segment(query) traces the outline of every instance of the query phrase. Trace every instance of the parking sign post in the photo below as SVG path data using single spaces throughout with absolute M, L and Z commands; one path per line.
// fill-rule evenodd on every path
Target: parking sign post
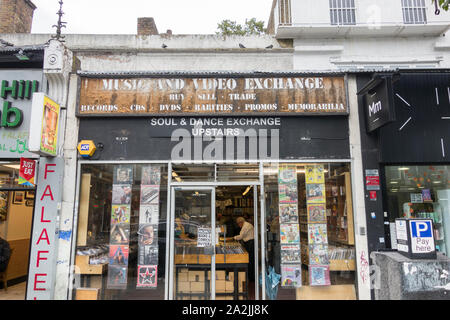
M 436 259 L 437 256 L 434 238 L 434 234 L 433 221 L 430 219 L 396 219 L 396 227 L 398 250 L 401 254 L 412 259 Z

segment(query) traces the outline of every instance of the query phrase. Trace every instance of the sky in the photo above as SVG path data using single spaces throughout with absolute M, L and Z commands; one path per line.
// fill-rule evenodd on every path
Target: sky
M 137 34 L 137 17 L 154 17 L 159 33 L 164 33 L 169 29 L 175 34 L 214 34 L 217 30 L 217 24 L 223 20 L 228 19 L 244 25 L 246 19 L 254 18 L 264 21 L 266 27 L 273 0 L 64 0 L 63 10 L 64 12 L 63 21 L 67 22 L 67 27 L 63 29 L 63 34 Z M 55 33 L 56 29 L 51 27 L 58 22 L 57 12 L 59 8 L 59 0 L 31 0 L 37 7 L 34 13 L 32 33 Z

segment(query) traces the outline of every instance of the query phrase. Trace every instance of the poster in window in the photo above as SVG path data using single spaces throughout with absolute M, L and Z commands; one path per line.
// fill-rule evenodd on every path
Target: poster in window
M 128 205 L 112 205 L 111 220 L 111 225 L 117 224 L 120 223 L 129 223 L 130 221 L 130 206 Z
M 279 184 L 296 184 L 297 182 L 296 166 L 291 167 L 290 166 L 286 167 L 280 167 L 279 170 Z
M 281 271 L 282 281 L 281 283 L 282 287 L 289 287 L 298 288 L 302 286 L 302 278 L 301 276 L 302 272 L 301 267 L 300 265 L 281 265 Z
M 109 265 L 108 267 L 107 288 L 110 289 L 125 289 L 127 285 L 127 276 L 128 270 L 127 266 L 113 265 Z
M 306 184 L 306 196 L 308 204 L 315 203 L 324 203 L 326 202 L 325 197 L 325 185 L 323 184 Z
M 308 227 L 308 236 L 309 244 L 326 244 L 328 243 L 327 230 L 327 224 L 309 224 Z
M 280 227 L 280 242 L 283 244 L 299 244 L 300 242 L 299 225 L 297 224 L 281 224 Z
M 126 166 L 122 165 L 124 166 L 116 166 L 114 167 L 113 178 L 114 184 L 132 184 L 133 182 L 133 167 L 131 166 Z
M 158 224 L 159 222 L 159 205 L 142 205 L 140 206 L 139 217 L 139 224 Z
M 284 263 L 301 263 L 301 258 L 300 245 L 281 245 L 281 262 Z
M 308 165 L 310 166 L 305 166 L 305 180 L 307 184 L 321 184 L 325 183 L 324 169 L 324 165 Z
M 161 177 L 161 171 L 159 166 L 146 166 L 142 167 L 141 181 L 141 185 L 160 185 Z
M 307 207 L 308 215 L 308 223 L 326 223 L 327 221 L 325 204 L 316 204 L 312 205 L 308 205 Z
M 158 225 L 145 224 L 139 226 L 138 237 L 139 244 L 140 246 L 145 245 L 157 245 L 158 243 Z
M 117 265 L 128 266 L 129 249 L 129 245 L 110 245 L 110 259 L 109 264 L 112 265 Z
M 141 205 L 143 204 L 148 205 L 152 204 L 155 205 L 159 205 L 159 196 L 160 188 L 159 186 L 151 185 L 141 185 Z
M 157 265 L 158 263 L 158 256 L 159 252 L 158 247 L 157 245 L 142 245 L 144 246 L 139 246 L 138 265 Z
M 328 249 L 328 245 L 324 244 L 317 244 L 313 245 L 309 245 L 309 265 L 328 265 L 329 263 Z
M 280 184 L 279 187 L 279 203 L 297 203 L 298 199 L 297 184 Z
M 297 204 L 280 204 L 279 207 L 280 210 L 279 215 L 279 219 L 281 224 L 298 223 L 299 220 L 298 215 Z
M 327 286 L 331 285 L 330 278 L 330 270 L 329 266 L 325 265 L 321 266 L 309 266 L 310 287 L 311 286 Z
M 430 189 L 423 189 L 422 192 L 422 196 L 423 202 L 433 202 L 433 201 Z
M 137 287 L 140 288 L 156 288 L 157 286 L 157 272 L 158 268 L 157 265 L 142 265 L 138 266 L 138 272 Z
M 110 243 L 110 244 L 115 245 L 125 245 L 129 244 L 130 226 L 130 225 L 126 223 L 120 224 L 115 224 L 111 226 Z
M 113 185 L 112 194 L 112 203 L 115 204 L 130 204 L 131 202 L 132 186 L 130 185 L 119 185 L 115 184 Z

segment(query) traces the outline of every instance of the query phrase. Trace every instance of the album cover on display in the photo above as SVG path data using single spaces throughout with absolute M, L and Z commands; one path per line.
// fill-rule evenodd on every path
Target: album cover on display
M 279 207 L 280 210 L 279 215 L 280 224 L 297 223 L 299 222 L 298 212 L 297 208 L 297 204 L 280 204 Z
M 111 225 L 122 223 L 130 223 L 130 205 L 112 205 L 111 220 Z
M 279 184 L 296 184 L 297 182 L 297 180 L 296 167 L 280 167 L 279 170 Z
M 139 224 L 158 224 L 159 222 L 159 205 L 142 205 L 140 206 L 139 215 Z
M 322 165 L 310 165 L 305 167 L 305 180 L 306 184 L 321 184 L 325 183 L 324 166 Z
M 125 289 L 127 285 L 127 276 L 128 270 L 127 266 L 111 265 L 108 266 L 107 287 L 109 289 Z
M 310 286 L 327 286 L 331 285 L 330 278 L 330 270 L 329 266 L 309 266 L 309 274 Z
M 113 178 L 114 184 L 133 184 L 133 167 L 131 166 L 127 166 L 123 165 L 125 166 L 115 166 L 113 173 Z
M 114 184 L 112 190 L 112 203 L 115 204 L 130 204 L 131 202 L 132 186 L 130 185 L 120 185 Z
M 301 263 L 301 256 L 300 245 L 281 245 L 281 263 Z
M 149 204 L 159 205 L 159 196 L 160 188 L 159 186 L 151 185 L 141 185 L 141 199 L 140 203 L 142 204 L 151 205 Z
M 327 223 L 326 209 L 326 205 L 324 204 L 315 204 L 313 205 L 309 205 L 307 206 L 308 216 L 308 223 Z
M 158 276 L 157 274 L 158 266 L 156 265 L 139 265 L 138 268 L 137 287 L 140 288 L 156 288 L 157 286 L 157 280 Z
M 127 223 L 123 223 L 119 224 L 115 224 L 111 226 L 110 240 L 110 244 L 117 245 L 125 245 L 129 243 L 130 227 L 131 226 Z
M 141 185 L 160 185 L 161 179 L 161 173 L 160 166 L 146 166 L 142 167 L 141 181 Z
M 139 225 L 138 236 L 139 245 L 141 246 L 152 245 L 157 245 L 158 243 L 158 225 L 148 224 L 142 224 L 144 225 Z
M 313 245 L 309 245 L 309 264 L 312 265 L 327 265 L 329 264 L 328 245 L 326 244 L 317 244 Z
M 326 203 L 325 194 L 325 185 L 323 184 L 306 184 L 306 196 L 308 204 L 313 203 Z
M 309 224 L 308 227 L 308 236 L 309 244 L 327 244 L 328 242 L 327 229 L 327 225 L 325 224 Z
M 279 184 L 279 203 L 297 203 L 298 199 L 297 186 L 297 184 Z
M 298 288 L 302 286 L 302 279 L 301 275 L 302 273 L 301 266 L 299 265 L 281 265 L 281 283 L 282 287 L 289 287 Z
M 280 242 L 283 244 L 298 244 L 300 243 L 300 239 L 299 226 L 298 224 L 281 224 L 280 227 Z
M 159 253 L 157 245 L 142 245 L 144 246 L 139 246 L 138 252 L 139 252 L 138 260 L 138 264 L 141 265 L 158 265 L 158 253 Z
M 128 264 L 129 250 L 129 246 L 127 245 L 110 245 L 110 253 L 109 255 L 110 259 L 109 264 L 112 265 L 122 265 L 127 266 Z

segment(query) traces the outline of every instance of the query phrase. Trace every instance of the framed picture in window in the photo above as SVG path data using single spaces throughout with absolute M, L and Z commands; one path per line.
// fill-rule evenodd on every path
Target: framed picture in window
M 8 198 L 9 192 L 5 191 L 1 191 L 0 194 L 0 221 L 6 221 L 7 217 L 8 209 Z
M 35 192 L 33 191 L 26 191 L 25 194 L 25 199 L 34 199 L 35 197 Z
M 26 199 L 25 202 L 26 206 L 31 207 L 35 206 L 34 205 L 34 200 Z
M 23 204 L 25 199 L 25 192 L 23 191 L 15 191 L 13 197 L 13 204 Z

